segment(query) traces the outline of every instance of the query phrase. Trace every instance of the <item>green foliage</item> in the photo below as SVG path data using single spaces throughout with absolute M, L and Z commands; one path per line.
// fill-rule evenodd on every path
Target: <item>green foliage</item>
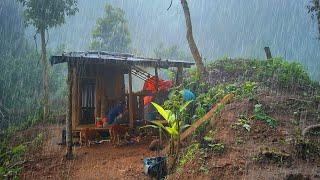
M 172 88 L 170 95 L 169 93 L 168 101 L 167 99 L 164 103 L 164 108 L 171 110 L 173 112 L 178 112 L 178 116 L 182 124 L 185 122 L 187 122 L 187 120 L 191 118 L 189 112 L 186 111 L 189 109 L 191 109 L 190 108 L 189 104 L 192 102 L 184 102 L 182 95 L 182 91 L 178 91 L 180 90 L 174 88 L 173 90 Z M 188 106 L 188 109 L 187 107 L 185 106 Z
M 219 60 L 212 63 L 208 65 L 208 71 L 215 71 L 217 68 L 226 78 L 229 83 L 235 82 L 252 81 L 259 83 L 261 85 L 272 88 L 275 90 L 289 90 L 293 91 L 300 90 L 308 90 L 318 86 L 318 84 L 310 79 L 307 72 L 300 63 L 287 61 L 281 58 L 275 58 L 267 60 L 242 60 L 244 59 L 237 60 Z
M 5 144 L 0 144 L 0 180 L 1 178 L 8 179 L 18 179 L 18 176 L 22 168 L 15 164 L 20 160 L 20 159 L 25 152 L 26 152 L 27 148 L 25 145 L 21 144 L 12 148 L 8 148 Z
M 193 122 L 204 116 L 209 110 L 225 96 L 231 93 L 235 95 L 235 99 L 240 99 L 247 98 L 252 99 L 256 91 L 257 87 L 257 83 L 252 81 L 243 81 L 240 83 L 221 83 L 212 87 L 209 83 L 199 83 L 199 77 L 195 70 L 189 70 L 189 78 L 185 79 L 183 86 L 183 88 L 189 89 L 196 94 L 196 99 L 194 103 L 195 104 L 193 116 L 191 118 Z M 195 134 L 200 134 L 205 131 L 206 123 L 200 126 L 197 130 Z M 219 113 L 223 106 L 222 106 L 214 113 Z M 249 126 L 243 125 L 248 129 L 249 129 Z M 224 61 L 229 61 L 228 59 Z M 237 67 L 239 66 L 234 66 Z
M 43 133 L 39 133 L 32 142 L 32 144 L 33 148 L 37 149 L 40 148 L 43 143 L 44 139 L 44 134 Z
M 255 82 L 249 81 L 245 81 L 239 89 L 237 93 L 236 94 L 238 97 L 243 98 L 247 98 L 252 99 L 255 91 L 257 87 L 257 83 Z
M 22 3 L 25 9 L 24 11 L 25 15 L 26 23 L 31 25 L 37 28 L 38 31 L 42 29 L 46 29 L 61 25 L 61 24 L 65 23 L 65 16 L 71 16 L 75 14 L 78 10 L 77 5 L 77 1 L 75 0 L 54 0 L 56 1 L 48 0 L 18 0 L 18 2 Z
M 205 115 L 207 111 L 209 111 L 213 105 L 220 101 L 224 96 L 231 93 L 235 94 L 235 98 L 239 99 L 246 98 L 252 98 L 256 88 L 256 83 L 254 82 L 247 81 L 242 84 L 236 85 L 238 84 L 220 84 L 212 88 L 210 88 L 207 92 L 199 94 L 196 99 L 196 105 L 195 114 L 193 118 L 194 120 L 199 118 Z
M 4 178 L 5 179 L 18 179 L 20 173 L 22 168 L 21 167 L 22 158 L 27 152 L 31 148 L 36 150 L 40 148 L 44 141 L 44 134 L 40 133 L 33 139 L 32 139 L 31 143 L 26 143 L 27 139 L 22 139 L 22 143 L 14 147 L 9 146 L 11 138 L 18 132 L 24 130 L 37 124 L 41 121 L 41 118 L 34 116 L 30 116 L 22 123 L 10 124 L 10 126 L 4 130 L 0 130 L 0 179 Z M 31 137 L 25 137 L 30 138 Z
M 154 51 L 154 56 L 155 58 L 170 59 L 174 59 L 183 60 L 192 61 L 192 57 L 185 52 L 180 49 L 177 45 L 169 46 L 165 46 L 162 42 Z
M 223 143 L 215 143 L 213 144 L 208 144 L 208 145 L 215 154 L 220 154 L 224 153 L 225 149 L 225 147 Z
M 162 129 L 169 134 L 171 138 L 175 140 L 176 139 L 179 137 L 181 125 L 181 120 L 177 118 L 181 116 L 178 115 L 181 114 L 186 108 L 190 103 L 192 101 L 187 101 L 189 102 L 186 102 L 177 109 L 175 109 L 176 111 L 169 110 L 165 110 L 159 105 L 153 102 L 152 103 L 152 104 L 156 109 L 161 116 L 167 121 L 168 125 L 169 126 L 164 126 L 160 123 L 153 121 L 152 121 L 157 127 Z
M 37 114 L 33 116 L 32 115 L 28 116 L 24 121 L 20 122 L 13 122 L 9 124 L 7 128 L 0 129 L 0 141 L 4 143 L 7 143 L 8 140 L 15 135 L 16 132 L 20 131 L 25 130 L 38 124 L 41 122 L 42 118 L 40 117 Z
M 168 100 L 167 99 L 164 103 L 164 107 L 167 109 L 169 109 L 173 111 L 177 111 L 183 106 L 184 102 L 182 96 L 182 95 L 178 89 L 172 89 L 169 95 Z
M 185 164 L 186 163 L 194 158 L 199 149 L 200 145 L 199 143 L 192 143 L 192 144 L 188 146 L 183 154 L 179 157 L 178 168 L 178 169 L 183 167 Z
M 215 139 L 214 138 L 215 131 L 210 130 L 203 138 L 203 142 L 202 140 L 201 148 L 202 148 L 207 152 L 211 152 L 219 155 L 224 153 L 225 149 L 225 148 L 224 144 L 220 142 Z
M 240 127 L 244 129 L 249 132 L 250 132 L 251 128 L 250 121 L 250 119 L 244 116 L 240 116 L 240 117 L 237 121 L 232 127 L 236 128 L 236 130 L 239 126 Z
M 216 131 L 211 130 L 206 133 L 206 134 L 203 138 L 203 140 L 201 144 L 201 148 L 207 152 L 212 152 L 216 154 L 220 154 L 224 153 L 225 149 L 225 148 L 224 144 L 218 141 L 214 138 Z
M 7 128 L 9 125 L 16 126 L 16 123 L 29 123 L 29 118 L 36 117 L 37 120 L 41 118 L 42 114 L 37 110 L 41 109 L 41 101 L 40 99 L 42 83 L 41 74 L 42 65 L 38 63 L 39 56 L 34 53 L 24 54 L 24 57 L 16 57 L 8 56 L 1 60 L 0 63 L 1 68 L 0 71 L 1 74 L 0 79 L 0 121 L 1 119 L 0 129 Z M 55 110 L 59 112 L 64 111 L 65 103 L 64 97 L 66 93 L 65 76 L 66 67 L 57 66 L 49 70 L 49 82 L 52 104 L 56 105 Z
M 126 52 L 130 50 L 129 46 L 131 41 L 130 34 L 127 21 L 125 18 L 125 13 L 122 9 L 113 7 L 109 4 L 106 4 L 105 9 L 105 14 L 103 18 L 98 18 L 96 25 L 92 33 L 93 40 L 90 45 L 90 49 L 95 50 L 103 51 L 120 52 Z
M 171 155 L 174 152 L 175 148 L 174 148 L 176 141 L 180 142 L 180 132 L 185 128 L 185 124 L 183 127 L 181 119 L 179 119 L 180 115 L 184 112 L 191 101 L 187 101 L 189 102 L 186 102 L 176 109 L 173 109 L 176 111 L 170 110 L 166 110 L 161 106 L 153 102 L 151 102 L 158 112 L 166 121 L 168 125 L 164 126 L 161 122 L 155 121 L 150 121 L 155 125 L 148 125 L 144 127 L 150 127 L 157 128 L 160 130 L 160 134 L 161 134 L 161 130 L 164 130 L 170 137 L 170 151 Z
M 258 120 L 265 122 L 268 126 L 272 128 L 276 128 L 278 124 L 278 121 L 275 119 L 271 117 L 266 115 L 262 106 L 262 104 L 257 104 L 254 106 L 253 115 L 253 119 Z

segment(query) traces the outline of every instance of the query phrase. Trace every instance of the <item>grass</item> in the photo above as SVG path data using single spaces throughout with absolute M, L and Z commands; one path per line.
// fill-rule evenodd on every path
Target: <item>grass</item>
M 179 169 L 181 169 L 186 163 L 187 162 L 191 160 L 195 157 L 196 154 L 199 149 L 200 145 L 199 143 L 192 143 L 192 144 L 188 146 L 183 154 L 179 157 L 178 168 Z
M 15 137 L 15 134 L 20 131 L 25 130 L 31 127 L 35 126 L 41 122 L 41 118 L 37 116 L 29 116 L 23 123 L 17 124 L 11 124 L 8 128 L 1 131 L 0 156 L 0 179 L 18 179 L 20 173 L 22 169 L 20 162 L 22 157 L 31 149 L 35 150 L 42 146 L 44 136 L 42 133 L 36 134 L 38 135 L 27 144 L 26 139 L 31 137 L 24 137 L 18 140 L 19 144 L 13 146 L 9 146 L 12 137 Z
M 314 90 L 315 88 L 319 87 L 319 83 L 311 80 L 308 73 L 300 63 L 287 61 L 281 58 L 275 58 L 268 60 L 260 60 L 256 59 L 248 60 L 241 59 L 237 60 L 225 59 L 215 61 L 208 65 L 208 71 L 214 72 L 217 68 L 220 72 L 219 73 L 226 77 L 228 82 L 251 81 L 256 82 L 267 87 L 280 90 L 287 90 L 304 93 L 306 91 Z

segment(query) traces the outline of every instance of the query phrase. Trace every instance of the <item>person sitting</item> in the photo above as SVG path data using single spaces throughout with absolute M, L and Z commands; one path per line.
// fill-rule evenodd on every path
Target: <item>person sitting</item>
M 125 108 L 125 106 L 123 102 L 120 102 L 119 104 L 109 110 L 106 117 L 107 117 L 107 121 L 110 126 L 110 124 L 119 123 L 120 120 L 124 119 L 125 115 L 127 112 L 127 108 Z

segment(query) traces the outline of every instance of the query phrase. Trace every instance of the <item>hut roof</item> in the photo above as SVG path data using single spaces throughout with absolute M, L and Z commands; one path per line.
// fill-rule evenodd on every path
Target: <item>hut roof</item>
M 177 67 L 181 66 L 187 68 L 188 68 L 195 63 L 191 62 L 183 61 L 179 60 L 159 59 L 154 58 L 138 57 L 131 54 L 117 53 L 112 53 L 103 51 L 95 52 L 90 51 L 88 52 L 70 52 L 64 53 L 60 55 L 51 56 L 50 61 L 52 65 L 66 62 L 70 62 L 93 63 L 98 63 L 114 65 L 135 65 L 149 67 L 156 67 L 156 66 L 160 68 Z

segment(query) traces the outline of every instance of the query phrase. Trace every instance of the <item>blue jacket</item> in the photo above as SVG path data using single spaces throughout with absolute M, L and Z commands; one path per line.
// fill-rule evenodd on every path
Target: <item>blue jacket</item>
M 110 109 L 109 110 L 106 117 L 107 117 L 107 120 L 108 124 L 112 124 L 117 116 L 121 114 L 122 113 L 124 108 L 123 107 L 121 104 L 118 104 L 118 105 Z

